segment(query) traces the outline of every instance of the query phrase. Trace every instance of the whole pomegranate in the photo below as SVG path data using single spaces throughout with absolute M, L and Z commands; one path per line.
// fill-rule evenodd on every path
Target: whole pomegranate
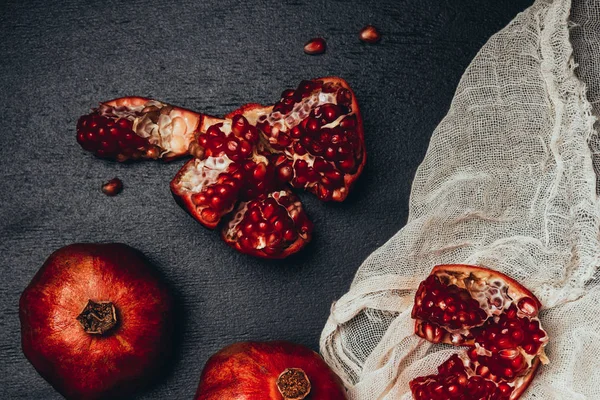
M 345 390 L 339 378 L 331 370 L 318 354 L 303 346 L 289 342 L 276 341 L 272 342 L 245 342 L 233 344 L 219 351 L 209 359 L 202 372 L 198 389 L 194 400 L 224 400 L 228 399 L 245 400 L 346 400 Z
M 169 292 L 139 252 L 124 244 L 73 244 L 55 251 L 46 261 L 21 296 L 19 306 L 22 346 L 25 355 L 42 377 L 67 399 L 98 399 L 129 398 L 133 392 L 144 386 L 169 354 L 171 346 L 172 302 Z
M 409 383 L 415 400 L 457 399 L 514 400 L 519 398 L 533 378 L 540 363 L 549 362 L 543 350 L 549 338 L 539 323 L 538 314 L 541 304 L 530 291 L 506 275 L 482 267 L 465 265 L 440 265 L 435 267 L 429 277 L 421 283 L 416 293 L 412 316 L 416 320 L 414 333 L 430 342 L 467 346 L 466 350 L 452 356 L 438 367 L 438 374 L 415 378 Z

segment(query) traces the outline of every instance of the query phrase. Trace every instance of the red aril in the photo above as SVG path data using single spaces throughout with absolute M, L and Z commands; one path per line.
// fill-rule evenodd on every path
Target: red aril
M 359 36 L 360 40 L 371 44 L 376 43 L 381 39 L 381 35 L 377 28 L 372 25 L 367 25 L 360 31 Z
M 236 343 L 224 348 L 212 356 L 206 364 L 201 374 L 200 381 L 194 400 L 303 400 L 342 400 L 346 399 L 345 390 L 340 380 L 317 353 L 303 346 L 289 342 L 275 341 L 273 342 L 248 342 Z
M 326 48 L 326 41 L 322 38 L 314 38 L 310 40 L 304 45 L 304 51 L 306 54 L 313 55 L 321 54 L 325 52 Z
M 541 328 L 538 315 L 541 304 L 530 291 L 506 275 L 481 267 L 465 265 L 441 265 L 435 267 L 427 279 L 421 283 L 416 293 L 412 316 L 416 320 L 414 333 L 433 343 L 443 343 L 468 346 L 467 350 L 453 356 L 438 368 L 438 374 L 417 378 L 409 383 L 416 400 L 428 400 L 454 398 L 459 399 L 517 399 L 529 385 L 539 365 L 548 361 L 544 351 L 548 338 L 546 332 Z
M 101 188 L 103 193 L 108 196 L 115 196 L 119 194 L 122 190 L 123 189 L 123 185 L 122 181 L 118 178 L 114 178 L 104 183 Z

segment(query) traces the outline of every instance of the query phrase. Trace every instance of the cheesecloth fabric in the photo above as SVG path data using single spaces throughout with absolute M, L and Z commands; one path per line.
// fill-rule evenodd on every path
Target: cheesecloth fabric
M 417 285 L 437 263 L 462 263 L 483 265 L 507 274 L 531 289 L 544 305 L 540 318 L 551 339 L 546 349 L 550 364 L 542 366 L 522 399 L 600 399 L 600 280 L 597 273 L 600 262 L 600 206 L 595 169 L 600 170 L 600 140 L 595 130 L 594 107 L 600 106 L 600 1 L 539 0 L 488 41 L 469 66 L 461 80 L 448 113 L 432 135 L 429 149 L 413 180 L 408 224 L 362 263 L 347 294 L 332 305 L 331 314 L 321 337 L 321 354 L 345 382 L 351 399 L 411 399 L 408 382 L 415 377 L 435 373 L 436 367 L 457 350 L 448 345 L 431 345 L 413 334 L 414 321 L 409 318 Z

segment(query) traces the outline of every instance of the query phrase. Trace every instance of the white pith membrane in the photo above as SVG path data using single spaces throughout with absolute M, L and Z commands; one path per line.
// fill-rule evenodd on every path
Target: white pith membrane
M 214 184 L 221 173 L 227 172 L 229 166 L 234 162 L 225 154 L 218 156 L 211 156 L 201 159 L 195 158 L 193 163 L 187 166 L 187 170 L 182 175 L 180 179 L 180 186 L 183 192 L 200 193 L 206 187 Z M 224 120 L 218 123 L 222 125 L 219 129 L 228 137 L 231 133 L 231 120 Z M 257 154 L 255 148 L 251 158 L 256 164 L 261 163 L 268 164 L 268 160 L 263 155 Z
M 194 159 L 194 162 L 187 165 L 187 169 L 181 176 L 180 180 L 179 180 L 181 192 L 184 193 L 188 192 L 195 193 L 199 193 L 206 187 L 214 184 L 221 173 L 226 172 L 229 166 L 233 162 L 226 154 L 218 157 L 208 157 L 204 160 Z
M 136 135 L 148 140 L 150 144 L 159 148 L 161 152 L 160 156 L 171 153 L 180 154 L 185 153 L 191 140 L 193 140 L 197 122 L 197 117 L 190 112 L 155 100 L 151 100 L 139 106 L 109 106 L 104 104 L 99 107 L 98 111 L 102 116 L 116 118 L 125 118 L 132 122 L 132 129 Z
M 516 358 L 520 354 L 527 364 L 527 368 L 522 375 L 517 376 L 512 380 L 500 379 L 496 384 L 503 382 L 514 388 L 521 386 L 528 378 L 533 362 L 537 357 L 542 364 L 547 364 L 549 361 L 545 353 L 544 349 L 548 341 L 548 334 L 543 329 L 537 314 L 537 307 L 528 309 L 523 312 L 518 306 L 519 301 L 524 298 L 532 298 L 521 292 L 492 272 L 479 269 L 474 273 L 448 268 L 434 272 L 444 286 L 454 285 L 469 292 L 470 296 L 477 301 L 488 317 L 474 327 L 453 329 L 446 326 L 441 327 L 449 332 L 450 339 L 453 344 L 459 345 L 463 343 L 462 335 L 467 335 L 472 328 L 481 327 L 491 320 L 498 324 L 501 315 L 514 305 L 517 310 L 517 317 L 526 318 L 530 321 L 537 321 L 545 335 L 536 354 L 529 354 L 520 346 L 510 347 L 518 351 L 510 359 Z M 475 372 L 480 363 L 472 360 L 468 357 L 467 351 L 456 353 L 462 361 L 468 377 L 481 376 Z M 475 341 L 474 346 L 478 355 L 491 357 L 492 353 Z M 430 323 L 418 319 L 422 328 Z M 441 338 L 435 342 L 445 341 Z

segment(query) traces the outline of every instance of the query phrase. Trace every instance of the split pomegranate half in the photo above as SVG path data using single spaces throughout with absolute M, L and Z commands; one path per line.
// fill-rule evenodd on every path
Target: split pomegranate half
M 438 374 L 416 378 L 409 383 L 415 400 L 458 399 L 514 400 L 520 397 L 531 381 L 540 363 L 549 362 L 543 350 L 549 338 L 539 323 L 538 314 L 541 304 L 530 291 L 506 275 L 481 267 L 465 265 L 440 265 L 435 267 L 427 279 L 421 283 L 416 293 L 412 316 L 415 320 L 415 334 L 431 342 L 465 346 L 469 348 L 454 355 L 438 367 Z

